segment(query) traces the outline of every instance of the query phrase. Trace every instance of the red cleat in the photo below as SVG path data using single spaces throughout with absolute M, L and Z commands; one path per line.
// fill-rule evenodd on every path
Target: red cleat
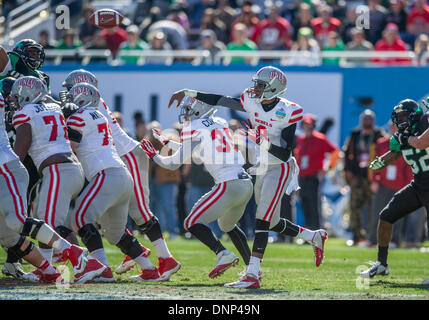
M 328 237 L 328 235 L 326 231 L 322 229 L 315 231 L 315 233 L 311 242 L 314 252 L 314 258 L 316 267 L 319 267 L 322 262 L 324 258 L 324 244 Z
M 110 267 L 106 267 L 106 268 L 101 274 L 101 275 L 95 278 L 94 278 L 92 282 L 114 282 L 115 280 L 115 279 L 112 272 Z
M 75 278 L 73 282 L 74 284 L 78 284 L 90 282 L 90 281 L 99 276 L 108 268 L 96 259 L 88 256 L 89 257 L 85 258 L 86 262 L 85 264 L 85 268 L 82 272 L 76 273 L 75 274 Z M 76 270 L 76 268 L 73 269 Z
M 238 281 L 230 283 L 228 283 L 224 285 L 225 287 L 236 288 L 255 289 L 261 288 L 260 287 L 260 280 L 256 277 L 250 274 L 245 274 L 245 275 L 241 277 Z
M 211 278 L 215 278 L 221 275 L 229 268 L 236 265 L 239 261 L 239 259 L 234 253 L 230 252 L 226 252 L 218 259 L 218 263 L 217 264 L 214 268 L 209 274 L 210 279 Z
M 159 263 L 158 261 L 159 267 L 159 273 L 160 273 L 163 280 L 164 281 L 168 281 L 171 276 L 171 275 L 175 273 L 179 270 L 181 266 L 179 262 L 170 255 L 169 257 L 165 258 L 159 258 Z
M 53 268 L 55 268 L 56 272 L 56 273 L 51 274 L 43 273 L 43 271 L 39 269 L 36 269 L 28 273 L 26 279 L 32 281 L 32 282 L 45 283 L 59 283 L 63 284 L 64 280 L 60 272 L 53 266 Z
M 130 277 L 131 282 L 132 281 L 139 282 L 159 282 L 164 281 L 162 278 L 160 273 L 158 269 L 154 268 L 156 269 L 142 269 L 140 275 Z

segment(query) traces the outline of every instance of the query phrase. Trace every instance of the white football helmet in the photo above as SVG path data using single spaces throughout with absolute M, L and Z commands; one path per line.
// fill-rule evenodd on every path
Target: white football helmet
M 286 86 L 287 82 L 285 74 L 280 69 L 270 66 L 264 67 L 258 70 L 254 76 L 253 74 L 252 81 L 254 82 L 254 86 L 248 89 L 249 96 L 254 99 L 259 99 L 259 101 L 268 100 L 272 99 L 278 96 L 286 91 Z
M 213 106 L 186 95 L 179 105 L 180 106 L 179 123 L 183 123 L 187 120 L 191 121 L 195 119 L 202 118 L 208 118 L 212 116 L 217 110 Z
M 71 88 L 68 94 L 70 98 L 70 100 L 80 108 L 98 108 L 100 100 L 100 95 L 98 89 L 94 86 L 88 83 L 78 83 Z
M 15 106 L 19 108 L 32 103 L 39 103 L 43 101 L 48 94 L 48 90 L 44 82 L 38 78 L 31 76 L 26 76 L 20 78 L 15 81 L 12 87 L 10 95 L 13 98 Z

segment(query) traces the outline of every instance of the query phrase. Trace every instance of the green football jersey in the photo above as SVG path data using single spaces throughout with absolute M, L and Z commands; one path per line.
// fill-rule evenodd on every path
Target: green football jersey
M 414 178 L 414 182 L 422 189 L 429 190 L 429 147 L 425 149 L 417 149 L 410 146 L 401 146 L 399 142 L 392 136 L 390 139 L 390 150 L 392 151 L 401 152 L 404 159 L 407 164 L 411 167 L 413 174 Z M 425 113 L 417 124 L 413 132 L 413 136 L 418 136 L 422 134 L 429 126 L 429 120 L 428 122 L 429 113 Z

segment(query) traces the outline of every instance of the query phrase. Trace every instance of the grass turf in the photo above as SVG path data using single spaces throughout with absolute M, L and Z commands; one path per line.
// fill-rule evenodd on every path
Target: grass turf
M 394 249 L 389 252 L 390 275 L 370 279 L 368 284 L 358 277 L 357 270 L 362 271 L 368 260 L 376 260 L 376 248 L 367 248 L 347 247 L 342 239 L 328 239 L 325 248 L 325 260 L 318 269 L 314 266 L 312 246 L 284 243 L 272 243 L 268 245 L 262 265 L 262 276 L 261 289 L 253 290 L 225 288 L 222 284 L 237 280 L 239 272 L 245 268 L 241 260 L 239 265 L 226 271 L 221 277 L 214 279 L 208 278 L 208 274 L 216 262 L 215 255 L 197 240 L 188 240 L 181 238 L 167 240 L 170 250 L 182 266 L 178 273 L 172 276 L 170 281 L 161 283 L 136 283 L 128 280 L 131 275 L 138 274 L 139 270 L 135 267 L 127 273 L 116 277 L 117 282 L 110 284 L 90 284 L 59 287 L 52 285 L 38 285 L 15 280 L 0 274 L 0 300 L 11 299 L 57 299 L 61 300 L 76 299 L 187 299 L 249 300 L 256 299 L 282 300 L 291 299 L 338 299 L 342 300 L 355 299 L 429 299 L 429 286 L 421 285 L 422 281 L 429 277 L 426 265 L 429 253 L 424 250 L 414 249 Z M 115 247 L 105 242 L 105 247 L 109 262 L 113 271 L 119 265 L 124 255 Z M 150 242 L 139 237 L 143 244 L 152 250 L 150 258 L 154 264 L 157 260 L 156 252 Z M 239 255 L 230 241 L 224 240 L 225 246 Z M 0 262 L 5 262 L 5 251 L 0 251 Z M 25 262 L 24 268 L 27 272 L 34 268 Z

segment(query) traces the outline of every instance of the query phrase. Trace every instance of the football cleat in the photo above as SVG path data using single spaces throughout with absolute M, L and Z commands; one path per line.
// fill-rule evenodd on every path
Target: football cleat
M 218 258 L 218 261 L 216 265 L 213 269 L 209 274 L 210 279 L 211 278 L 215 278 L 221 275 L 228 269 L 233 266 L 234 266 L 239 263 L 239 258 L 233 253 L 229 251 L 226 251 L 225 253 Z
M 115 279 L 112 272 L 110 267 L 106 267 L 106 268 L 98 277 L 94 278 L 91 282 L 114 282 L 115 280 Z
M 32 282 L 45 283 L 64 283 L 64 279 L 63 279 L 61 274 L 53 265 L 53 267 L 56 271 L 56 272 L 52 274 L 42 273 L 44 272 L 40 270 L 42 269 L 36 269 L 26 274 L 26 279 Z
M 74 274 L 80 274 L 85 270 L 87 261 L 88 251 L 87 249 L 75 245 L 71 245 L 71 247 L 65 250 L 61 253 L 63 255 L 63 259 L 68 260 L 70 261 L 73 267 Z
M 67 261 L 67 258 L 61 253 L 55 253 L 57 254 L 53 254 L 52 259 L 52 264 L 55 264 L 65 262 Z
M 165 281 L 162 277 L 158 269 L 154 268 L 156 269 L 142 269 L 140 274 L 139 275 L 130 277 L 130 280 L 136 282 L 158 282 Z
M 127 255 L 126 254 L 122 262 L 115 271 L 115 273 L 120 274 L 122 274 L 128 271 L 135 266 L 136 262 L 130 257 Z M 150 255 L 151 251 L 151 250 L 145 247 L 140 244 L 143 250 L 143 255 L 144 257 L 148 257 Z
M 314 258 L 316 267 L 319 267 L 323 260 L 324 256 L 324 244 L 328 237 L 328 235 L 326 231 L 322 229 L 315 231 L 311 244 L 312 244 L 314 253 Z
M 87 283 L 88 282 L 99 276 L 108 268 L 96 259 L 89 256 L 85 258 L 86 262 L 85 264 L 85 268 L 82 272 L 76 273 L 75 274 L 75 278 L 72 283 L 77 284 Z M 76 269 L 75 267 L 74 270 Z
M 246 275 L 248 266 L 245 266 L 244 270 L 243 270 L 237 274 L 240 276 L 241 277 L 245 275 Z M 262 280 L 262 272 L 260 271 L 258 271 L 258 280 Z
M 170 255 L 169 257 L 165 258 L 159 258 L 158 261 L 158 269 L 163 281 L 168 281 L 171 276 L 179 270 L 181 266 L 179 262 L 173 257 Z
M 2 273 L 7 276 L 10 276 L 16 279 L 23 279 L 23 275 L 25 274 L 24 270 L 22 269 L 22 265 L 18 262 L 13 263 L 7 262 L 5 262 L 2 268 Z
M 260 280 L 255 276 L 251 274 L 248 273 L 243 276 L 237 281 L 236 282 L 228 283 L 224 285 L 225 287 L 234 288 L 256 289 L 260 288 Z
M 372 278 L 377 275 L 387 275 L 389 274 L 389 270 L 388 265 L 385 266 L 381 264 L 382 263 L 378 261 L 376 262 L 370 262 L 368 263 L 372 266 L 370 268 L 366 270 L 361 273 L 360 274 L 361 277 Z

